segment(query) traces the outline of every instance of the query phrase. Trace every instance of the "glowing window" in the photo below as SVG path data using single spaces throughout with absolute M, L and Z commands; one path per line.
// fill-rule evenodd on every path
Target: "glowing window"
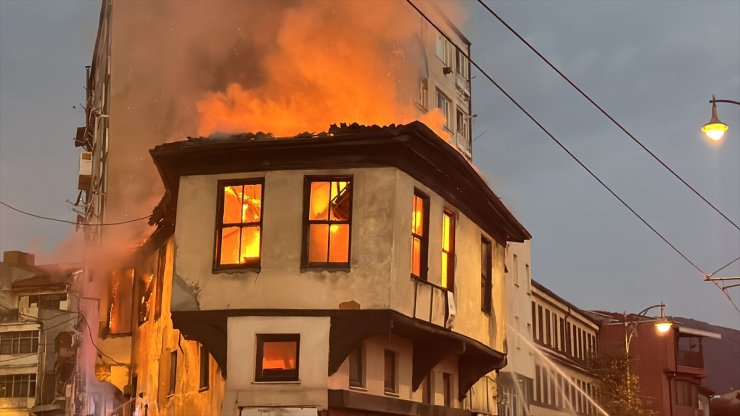
M 219 182 L 219 193 L 215 263 L 215 269 L 254 267 L 259 267 L 260 262 L 261 244 L 263 192 L 263 179 Z
M 417 191 L 414 195 L 412 207 L 412 235 L 411 276 L 423 280 L 427 280 L 427 273 L 428 223 L 429 201 L 428 197 Z
M 445 210 L 443 214 L 442 245 L 442 261 L 441 286 L 451 291 L 454 291 L 454 265 L 455 255 L 454 251 L 455 231 L 455 218 L 453 213 Z
M 340 178 L 306 178 L 306 185 L 305 218 L 306 217 L 303 257 L 303 266 L 314 267 L 348 267 L 350 262 L 350 241 L 352 201 L 352 185 L 350 176 Z
M 300 336 L 299 334 L 257 334 L 257 349 L 255 381 L 298 381 Z

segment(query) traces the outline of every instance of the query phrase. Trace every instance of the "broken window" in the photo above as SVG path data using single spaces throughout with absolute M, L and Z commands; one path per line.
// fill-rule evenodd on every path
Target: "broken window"
M 452 212 L 445 210 L 443 214 L 442 245 L 442 261 L 441 286 L 451 291 L 454 291 L 454 273 L 455 263 L 454 265 L 455 255 L 454 249 L 455 241 L 455 217 Z
M 490 241 L 482 237 L 481 242 L 481 309 L 484 313 L 491 314 L 492 310 L 492 246 Z M 534 315 L 534 303 L 532 303 L 533 317 Z
M 304 266 L 313 267 L 348 267 L 350 255 L 350 236 L 352 201 L 352 186 L 350 177 L 335 177 L 331 178 L 306 178 L 306 218 L 303 257 Z
M 299 371 L 299 358 L 300 334 L 257 334 L 256 364 L 255 381 L 298 381 Z
M 151 296 L 153 292 L 155 276 L 151 273 L 141 273 L 139 280 L 139 289 L 140 293 L 139 297 L 138 324 L 141 325 L 149 319 L 149 312 L 151 309 L 151 303 L 152 301 Z
M 34 308 L 53 309 L 55 310 L 66 309 L 67 293 L 59 293 L 57 294 L 53 294 L 33 295 L 29 296 L 29 307 Z
M 427 264 L 428 234 L 427 230 L 428 226 L 429 198 L 417 190 L 414 195 L 412 206 L 412 244 L 411 267 L 411 276 L 423 280 L 427 280 Z
M 165 275 L 166 255 L 166 245 L 159 249 L 157 267 L 155 279 L 156 279 L 156 285 L 155 316 L 155 320 L 159 319 L 161 315 L 162 304 L 163 294 L 163 284 Z
M 263 179 L 253 179 L 251 180 L 229 181 L 220 181 L 219 186 L 216 248 L 214 269 L 230 268 L 259 267 L 262 224 Z
M 444 127 L 449 130 L 451 130 L 451 101 L 440 89 L 436 89 L 437 106 L 441 111 L 445 118 Z
M 134 268 L 117 270 L 111 273 L 111 278 L 109 290 L 109 301 L 110 303 L 108 321 L 108 333 L 113 335 L 118 334 L 131 334 L 132 316 L 133 296 Z

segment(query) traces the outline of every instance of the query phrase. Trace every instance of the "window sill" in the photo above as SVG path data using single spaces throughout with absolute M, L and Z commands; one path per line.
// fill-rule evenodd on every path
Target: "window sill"
M 397 398 L 400 397 L 399 393 L 395 392 L 384 391 L 384 395 Z
M 231 274 L 242 273 L 247 272 L 251 272 L 259 274 L 261 271 L 261 266 L 247 266 L 229 267 L 225 267 L 216 267 L 212 268 L 212 273 L 215 274 L 224 274 L 222 273 Z
M 350 385 L 349 388 L 351 390 L 359 391 L 363 392 L 367 392 L 368 390 L 366 387 L 362 386 L 354 386 Z
M 286 384 L 301 384 L 301 380 L 288 380 L 280 381 L 277 380 L 273 381 L 252 381 L 252 384 L 256 385 L 260 385 L 264 384 L 265 385 Z
M 199 393 L 204 392 L 209 390 L 209 386 L 204 386 L 206 387 L 200 387 L 198 390 Z
M 301 273 L 312 272 L 324 272 L 322 271 L 331 272 L 344 272 L 348 273 L 352 271 L 349 265 L 332 266 L 330 265 L 307 265 L 309 266 L 303 265 L 305 266 L 301 266 L 300 271 Z

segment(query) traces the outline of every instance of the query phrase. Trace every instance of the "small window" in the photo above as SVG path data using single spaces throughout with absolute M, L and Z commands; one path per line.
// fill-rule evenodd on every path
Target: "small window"
M 416 191 L 413 198 L 412 211 L 412 237 L 411 276 L 423 280 L 427 280 L 428 230 L 429 198 L 420 192 Z
M 452 45 L 442 33 L 438 32 L 436 38 L 436 56 L 441 60 L 445 67 L 450 67 L 452 58 Z
M 257 349 L 255 381 L 299 381 L 299 360 L 300 334 L 257 334 Z
M 428 404 L 434 404 L 434 388 L 432 372 L 430 371 L 426 378 L 424 380 L 422 386 L 422 402 Z
M 168 395 L 174 395 L 176 390 L 177 366 L 177 350 L 170 352 L 170 367 L 169 376 Z
M 245 268 L 255 268 L 260 266 L 261 235 L 262 230 L 263 179 L 253 179 L 251 180 L 229 181 L 220 181 L 219 184 L 216 248 L 214 269 Z
M 444 127 L 449 130 L 451 130 L 451 101 L 441 90 L 437 89 L 436 94 L 437 102 L 437 106 L 441 111 L 445 118 Z
M 419 87 L 417 93 L 416 102 L 422 109 L 426 110 L 428 105 L 428 79 L 424 78 L 419 80 Z
M 162 307 L 163 291 L 163 284 L 165 276 L 166 254 L 166 245 L 159 249 L 156 273 L 155 277 L 156 281 L 155 320 L 158 320 L 161 316 Z
M 139 277 L 139 293 L 138 324 L 141 325 L 149 319 L 149 312 L 151 309 L 151 296 L 154 289 L 155 281 L 155 275 L 151 273 L 141 273 Z
M 445 210 L 443 213 L 442 240 L 442 262 L 441 285 L 442 287 L 454 292 L 455 246 L 455 217 L 452 212 Z
M 451 374 L 447 373 L 443 373 L 443 402 L 445 407 L 450 407 L 452 403 L 452 385 Z
M 481 242 L 481 310 L 487 314 L 491 314 L 492 310 L 492 246 L 491 242 L 482 237 Z
M 396 354 L 394 351 L 389 350 L 385 350 L 384 355 L 384 392 L 393 394 L 397 393 Z
M 305 198 L 305 211 L 303 259 L 303 265 L 309 267 L 350 267 L 350 248 L 352 197 L 352 183 L 350 177 L 313 178 L 308 177 L 306 181 Z
M 199 390 L 207 390 L 209 387 L 210 364 L 209 357 L 209 353 L 206 347 L 201 344 L 200 346 L 200 350 L 199 383 Z
M 364 353 L 362 345 L 352 351 L 349 357 L 349 385 L 353 387 L 364 387 L 365 383 L 364 376 Z

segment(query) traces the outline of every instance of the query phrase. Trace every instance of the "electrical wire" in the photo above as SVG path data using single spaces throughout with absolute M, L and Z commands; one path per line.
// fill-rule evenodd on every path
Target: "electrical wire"
M 483 7 L 540 58 L 597 109 L 623 132 L 677 179 L 710 207 L 738 230 L 740 230 L 740 226 L 725 214 L 669 166 L 659 157 L 639 140 L 611 115 L 579 87 L 535 48 L 522 36 L 496 13 L 482 0 L 477 0 Z
M 657 236 L 704 277 L 708 275 L 701 268 L 646 220 L 602 180 L 583 162 L 574 154 L 559 140 L 548 130 L 512 96 L 486 71 L 469 56 L 466 51 L 460 50 L 461 54 L 492 84 L 513 104 L 537 126 L 571 158 L 577 163 L 595 180 Z M 431 25 L 450 43 L 454 43 L 444 31 L 410 0 L 405 1 L 425 20 Z M 725 295 L 740 314 L 740 309 L 734 302 L 727 292 L 714 282 Z
M 27 212 L 14 207 L 0 200 L 0 204 L 19 213 L 33 217 L 46 220 L 75 225 L 79 225 L 79 223 L 74 221 L 65 220 L 49 217 L 39 215 Z M 148 215 L 146 216 L 124 221 L 111 223 L 85 224 L 82 225 L 101 226 L 109 226 L 126 224 L 143 220 L 150 218 L 150 216 Z
M 712 273 L 708 275 L 707 274 L 707 278 L 711 278 L 713 276 L 731 265 L 739 260 L 740 260 L 740 256 L 729 262 L 723 266 L 716 270 Z

